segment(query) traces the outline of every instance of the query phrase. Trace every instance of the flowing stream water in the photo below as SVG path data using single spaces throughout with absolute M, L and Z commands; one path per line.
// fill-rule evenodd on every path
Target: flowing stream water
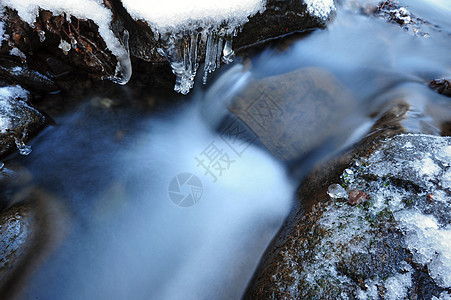
M 55 124 L 48 127 L 31 142 L 33 151 L 28 157 L 17 157 L 13 160 L 26 168 L 33 176 L 33 185 L 54 196 L 61 207 L 61 228 L 52 228 L 55 232 L 64 228 L 64 236 L 30 278 L 23 296 L 28 299 L 233 299 L 241 297 L 264 251 L 281 226 L 295 200 L 295 190 L 301 179 L 316 162 L 352 144 L 364 135 L 377 117 L 396 101 L 403 100 L 412 107 L 403 123 L 411 132 L 445 134 L 451 119 L 451 100 L 429 88 L 428 84 L 432 79 L 451 78 L 451 11 L 448 5 L 438 1 L 404 1 L 414 15 L 430 22 L 422 25 L 420 32 L 427 31 L 427 38 L 377 17 L 358 13 L 349 2 L 338 7 L 337 17 L 327 30 L 317 30 L 281 49 L 270 45 L 251 58 L 251 63 L 236 62 L 218 71 L 205 89 L 198 83 L 190 95 L 150 113 L 130 105 L 117 94 L 87 97 L 81 104 L 71 107 L 66 113 L 54 116 Z M 307 146 L 314 144 L 308 155 L 303 153 L 291 160 L 279 160 L 256 139 L 238 140 L 224 131 L 236 120 L 227 109 L 234 94 L 246 89 L 251 80 L 256 81 L 302 68 L 315 68 L 325 70 L 340 82 L 350 95 L 349 99 L 340 99 L 340 109 L 329 109 L 327 105 L 309 113 L 305 126 L 316 126 L 317 134 L 305 137 Z M 217 163 L 207 170 L 204 164 L 213 157 Z M 142 101 L 152 96 L 152 91 L 144 91 Z M 134 87 L 118 87 L 123 94 Z M 335 129 L 329 134 L 321 134 L 331 126 Z M 312 92 L 322 87 L 310 86 Z

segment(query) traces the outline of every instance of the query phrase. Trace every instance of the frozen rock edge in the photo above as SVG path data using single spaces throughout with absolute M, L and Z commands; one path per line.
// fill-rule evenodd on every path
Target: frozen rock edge
M 0 40 L 12 55 L 19 55 L 28 46 L 39 47 L 30 34 L 37 35 L 44 46 L 54 46 L 53 34 L 60 34 L 61 40 L 57 45 L 65 55 L 70 54 L 69 59 L 105 79 L 109 79 L 119 84 L 127 84 L 132 74 L 130 55 L 148 62 L 169 62 L 177 79 L 175 90 L 185 94 L 192 88 L 200 61 L 206 58 L 206 62 L 203 72 L 203 81 L 206 82 L 208 74 L 224 63 L 233 61 L 235 54 L 232 48 L 232 39 L 238 47 L 244 47 L 291 32 L 313 28 L 324 27 L 335 9 L 333 0 L 316 1 L 282 2 L 276 0 L 218 1 L 197 0 L 196 3 L 179 1 L 153 1 L 146 3 L 133 0 L 84 0 L 76 2 L 66 1 L 5 0 L 0 5 Z M 22 33 L 22 42 L 15 41 L 6 32 L 14 31 L 11 17 L 15 19 L 19 15 L 19 22 L 26 22 L 31 28 Z M 70 27 L 77 29 L 76 19 L 83 21 L 83 26 L 96 24 L 90 28 L 99 39 L 91 41 L 86 39 L 82 32 L 72 37 Z M 69 32 L 59 33 L 60 29 L 58 23 L 61 16 L 69 24 Z M 93 55 L 90 46 L 85 46 L 85 42 L 92 43 L 96 51 Z M 80 64 L 86 58 L 94 61 L 90 63 Z M 48 12 L 52 13 L 52 20 L 46 20 Z M 102 63 L 107 64 L 107 72 L 103 67 Z M 25 58 L 29 54 L 25 53 L 19 57 Z M 103 59 L 109 55 L 111 59 Z M 46 38 L 50 33 L 51 39 Z

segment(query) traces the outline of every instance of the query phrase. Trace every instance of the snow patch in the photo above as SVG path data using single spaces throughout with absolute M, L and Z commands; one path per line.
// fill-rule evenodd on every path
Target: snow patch
M 425 157 L 421 162 L 419 168 L 419 173 L 422 175 L 433 176 L 438 175 L 436 174 L 440 172 L 440 169 L 434 162 L 430 157 Z
M 336 10 L 336 8 L 333 0 L 304 0 L 304 2 L 307 6 L 307 10 L 310 14 L 319 18 L 325 21 L 327 20 L 332 12 Z
M 406 232 L 406 240 L 408 248 L 412 252 L 415 262 L 423 265 L 427 264 L 430 276 L 435 280 L 437 284 L 445 288 L 451 287 L 451 225 L 441 229 L 436 218 L 430 215 L 425 215 L 416 210 L 406 210 L 395 213 L 396 220 L 400 223 L 400 227 Z
M 154 29 L 160 32 L 180 31 L 184 29 L 192 30 L 194 26 L 209 27 L 220 27 L 224 22 L 230 27 L 237 27 L 247 22 L 249 17 L 264 9 L 266 1 L 260 0 L 231 0 L 227 1 L 217 0 L 203 0 L 189 1 L 182 0 L 150 1 L 145 2 L 138 0 L 121 0 L 124 6 L 133 18 L 140 20 L 145 20 Z
M 20 58 L 24 60 L 26 60 L 26 56 L 21 50 L 16 47 L 15 47 L 13 48 L 9 51 L 9 53 L 10 55 L 19 57 Z
M 6 133 L 8 129 L 11 129 L 13 119 L 18 117 L 14 112 L 14 101 L 25 101 L 27 98 L 29 93 L 26 90 L 19 86 L 8 86 L 6 87 L 0 87 L 0 133 Z
M 0 19 L 0 47 L 2 43 L 2 42 L 7 39 L 5 31 L 5 26 L 4 22 Z M 1 18 L 1 14 L 0 16 Z
M 385 286 L 386 290 L 385 293 L 384 298 L 390 300 L 405 299 L 407 296 L 408 288 L 412 286 L 412 276 L 413 268 L 406 263 L 404 268 L 405 268 L 406 273 L 399 273 L 393 276 L 388 278 L 385 282 Z
M 451 300 L 451 294 L 449 292 L 446 291 L 442 292 L 439 296 L 439 298 L 438 298 L 434 296 L 432 296 L 431 300 Z

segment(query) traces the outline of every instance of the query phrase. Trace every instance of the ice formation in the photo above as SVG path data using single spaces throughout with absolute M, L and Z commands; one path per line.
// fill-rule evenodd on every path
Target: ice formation
M 414 255 L 415 262 L 423 265 L 427 264 L 430 276 L 441 286 L 447 288 L 451 287 L 451 228 L 440 228 L 435 216 L 425 215 L 413 209 L 395 213 L 395 217 L 400 224 L 402 228 L 407 234 L 406 239 L 408 247 Z
M 9 52 L 10 55 L 19 57 L 20 58 L 24 60 L 26 60 L 26 55 L 16 47 L 14 48 L 12 48 Z
M 28 95 L 27 91 L 18 86 L 13 87 L 0 87 L 0 133 L 5 133 L 9 129 L 11 129 L 12 125 L 12 120 L 11 116 L 15 117 L 15 114 L 13 112 L 13 102 L 10 100 L 15 98 L 22 99 L 27 99 Z
M 40 9 L 51 11 L 55 15 L 65 15 L 69 21 L 71 16 L 81 19 L 89 19 L 95 22 L 98 27 L 98 31 L 111 53 L 117 57 L 117 61 L 115 76 L 109 79 L 120 84 L 126 84 L 129 80 L 131 76 L 131 66 L 130 57 L 128 49 L 128 37 L 125 32 L 125 40 L 119 39 L 113 32 L 111 28 L 112 13 L 109 9 L 105 7 L 102 1 L 92 0 L 66 1 L 67 0 L 2 0 L 0 8 L 8 7 L 17 11 L 19 16 L 33 28 Z M 46 37 L 41 34 L 41 41 Z
M 175 90 L 186 95 L 193 86 L 195 77 L 199 64 L 197 60 L 198 54 L 198 49 L 206 48 L 206 55 L 202 81 L 206 84 L 207 76 L 219 66 L 221 62 L 228 63 L 232 62 L 234 58 L 234 53 L 232 49 L 232 41 L 239 28 L 248 21 L 248 18 L 265 9 L 265 0 L 240 0 L 222 1 L 198 0 L 194 3 L 187 1 L 150 1 L 145 4 L 137 0 L 123 0 L 123 5 L 134 19 L 146 21 L 155 33 L 161 37 L 160 41 L 162 46 L 157 51 L 169 61 L 173 72 L 176 76 Z
M 7 86 L 5 87 L 0 87 L 0 134 L 8 134 L 9 131 L 13 129 L 15 121 L 16 122 L 22 118 L 21 113 L 24 110 L 36 110 L 29 106 L 26 102 L 29 94 L 26 90 L 19 86 Z M 25 144 L 23 140 L 24 136 L 14 137 L 17 148 L 22 155 L 27 155 L 31 153 L 31 147 Z M 24 133 L 26 136 L 26 131 Z
M 374 209 L 382 209 L 387 206 L 391 210 L 400 230 L 404 233 L 406 246 L 411 252 L 416 263 L 427 266 L 429 274 L 440 287 L 451 288 L 451 228 L 450 217 L 451 203 L 449 179 L 451 170 L 451 139 L 447 138 L 413 134 L 399 135 L 389 141 L 371 155 L 364 163 L 365 167 L 360 167 L 359 173 L 375 176 L 380 180 L 364 184 L 357 176 L 342 176 L 351 188 L 361 188 L 366 185 L 365 189 L 370 191 Z M 398 178 L 403 179 L 407 188 L 411 183 L 418 187 L 416 191 L 411 191 L 393 184 Z
M 336 9 L 335 5 L 333 0 L 304 0 L 304 1 L 307 6 L 307 10 L 310 14 L 319 18 L 325 21 L 330 16 L 331 12 L 335 11 Z

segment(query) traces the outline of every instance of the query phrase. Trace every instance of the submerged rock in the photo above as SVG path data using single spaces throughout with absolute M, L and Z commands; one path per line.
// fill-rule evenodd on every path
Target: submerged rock
M 55 92 L 59 90 L 54 81 L 50 78 L 36 71 L 29 68 L 23 61 L 18 59 L 14 57 L 0 57 L 0 78 L 9 84 L 20 84 L 26 88 L 32 90 L 39 92 Z
M 428 19 L 432 16 L 425 16 L 418 10 L 414 14 L 410 7 L 401 1 L 395 0 L 385 0 L 372 3 L 372 1 L 363 1 L 345 0 L 343 4 L 344 8 L 359 12 L 364 15 L 376 17 L 400 27 L 409 33 L 418 37 L 428 38 L 435 35 L 442 34 L 443 28 L 438 24 L 434 24 L 434 19 Z
M 451 81 L 446 79 L 438 79 L 431 81 L 429 85 L 432 89 L 436 90 L 437 92 L 446 96 L 451 97 Z
M 306 179 L 298 193 L 303 206 L 287 223 L 285 228 L 268 251 L 247 292 L 245 299 L 430 299 L 451 296 L 451 258 L 449 250 L 451 246 L 451 188 L 450 184 L 451 160 L 451 138 L 417 134 L 399 134 L 401 129 L 393 127 L 396 122 L 391 121 L 390 129 L 383 134 L 377 131 L 359 144 L 354 151 L 339 158 L 328 169 L 321 166 Z M 366 201 L 351 207 L 347 198 L 353 193 L 365 196 Z M 383 137 L 392 134 L 398 134 L 391 138 Z M 385 122 L 379 121 L 379 127 Z
M 23 289 L 23 286 L 36 267 L 41 263 L 43 258 L 49 253 L 64 234 L 64 225 L 60 222 L 63 212 L 62 208 L 55 202 L 51 196 L 39 190 L 31 188 L 17 193 L 12 200 L 13 205 L 0 213 L 0 295 L 2 295 L 2 299 L 17 299 Z
M 0 282 L 5 282 L 12 272 L 19 264 L 21 260 L 29 250 L 30 242 L 33 238 L 35 228 L 33 228 L 33 220 L 35 217 L 30 207 L 26 205 L 20 205 L 11 208 L 0 215 Z
M 19 86 L 7 86 L 5 87 L 0 87 L 0 158 L 4 157 L 8 154 L 18 148 L 20 154 L 26 155 L 31 152 L 31 148 L 25 144 L 31 134 L 32 134 L 44 124 L 45 118 L 40 112 L 26 103 L 30 99 L 30 95 L 26 90 Z
M 346 117 L 357 104 L 350 93 L 335 76 L 325 69 L 317 68 L 302 68 L 295 71 L 254 81 L 247 85 L 245 89 L 236 95 L 229 109 L 254 131 L 266 148 L 279 158 L 288 161 L 302 157 L 327 142 L 343 142 L 347 137 L 340 135 L 344 140 L 338 141 L 332 141 L 338 130 L 342 130 L 348 123 Z

